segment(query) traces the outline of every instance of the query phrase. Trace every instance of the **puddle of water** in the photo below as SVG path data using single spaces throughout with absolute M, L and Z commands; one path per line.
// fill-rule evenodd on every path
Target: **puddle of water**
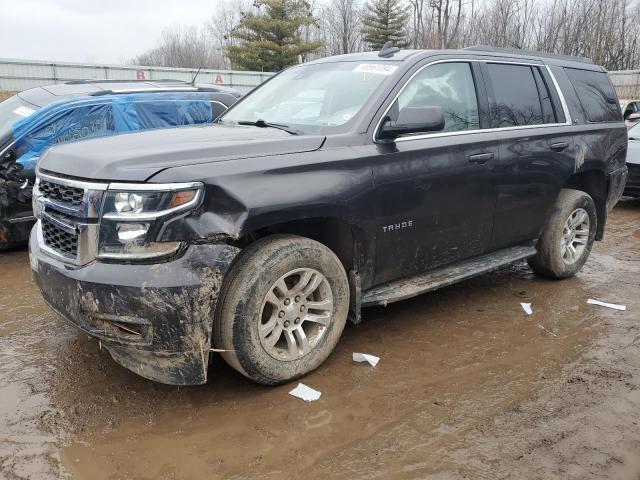
M 44 304 L 37 290 L 31 282 L 27 253 L 22 250 L 0 254 L 0 355 L 0 478 L 6 472 L 21 478 L 55 478 L 60 475 L 58 451 L 58 445 L 63 436 L 57 425 L 61 413 L 51 404 L 47 391 L 47 372 L 52 369 L 53 345 L 59 340 L 47 338 L 57 336 L 59 323 Z

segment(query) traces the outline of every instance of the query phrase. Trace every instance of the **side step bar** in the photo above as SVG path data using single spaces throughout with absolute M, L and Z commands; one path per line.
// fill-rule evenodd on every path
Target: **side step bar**
M 363 293 L 362 307 L 388 304 L 417 296 L 496 269 L 505 265 L 534 256 L 537 252 L 534 246 L 520 246 L 505 249 L 434 270 L 424 274 L 391 282 L 371 288 Z

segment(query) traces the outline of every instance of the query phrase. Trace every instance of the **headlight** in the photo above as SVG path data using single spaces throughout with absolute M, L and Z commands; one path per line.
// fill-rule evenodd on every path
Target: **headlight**
M 199 183 L 189 183 L 185 184 L 111 184 L 106 192 L 100 225 L 98 257 L 105 259 L 145 259 L 166 256 L 176 252 L 181 246 L 181 242 L 161 242 L 157 241 L 167 220 L 196 208 L 202 200 L 203 186 Z

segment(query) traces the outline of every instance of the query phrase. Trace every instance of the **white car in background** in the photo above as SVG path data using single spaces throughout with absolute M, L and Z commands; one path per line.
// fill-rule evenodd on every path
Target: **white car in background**
M 628 100 L 620 100 L 620 107 L 623 113 L 623 117 L 628 128 L 632 127 L 634 125 L 640 120 L 640 100 Z
M 629 129 L 628 134 L 629 140 L 628 145 L 627 156 L 628 176 L 626 186 L 623 194 L 632 197 L 640 197 L 640 123 L 637 123 Z

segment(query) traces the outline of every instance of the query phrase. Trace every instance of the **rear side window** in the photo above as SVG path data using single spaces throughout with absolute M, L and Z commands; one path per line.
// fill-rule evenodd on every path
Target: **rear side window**
M 541 77 L 537 82 L 533 67 L 527 65 L 497 64 L 488 63 L 486 69 L 492 86 L 495 100 L 494 108 L 492 109 L 493 125 L 498 128 L 503 127 L 536 125 L 555 122 L 548 92 L 539 93 L 539 89 L 546 88 Z
M 605 72 L 601 72 L 569 68 L 565 68 L 566 73 L 573 85 L 577 93 L 578 97 L 587 117 L 590 122 L 609 122 L 621 120 L 621 112 L 616 94 Z

